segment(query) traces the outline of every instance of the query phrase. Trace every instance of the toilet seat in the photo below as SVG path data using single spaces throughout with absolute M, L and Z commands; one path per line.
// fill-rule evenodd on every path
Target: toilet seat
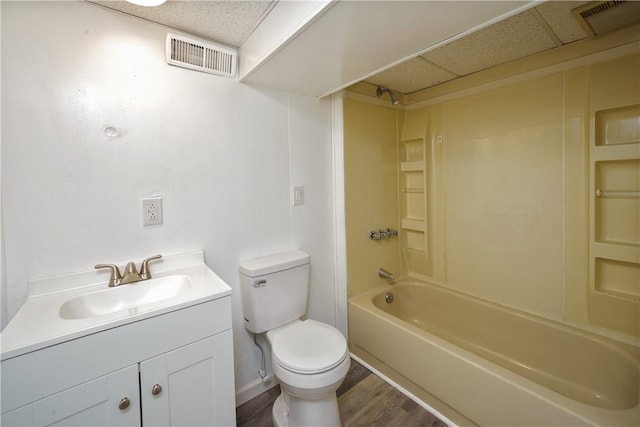
M 288 371 L 303 374 L 314 374 L 328 371 L 340 364 L 348 355 L 347 343 L 344 337 L 338 330 L 331 326 L 323 323 L 308 319 L 304 321 L 297 322 L 273 332 L 271 336 L 273 361 Z

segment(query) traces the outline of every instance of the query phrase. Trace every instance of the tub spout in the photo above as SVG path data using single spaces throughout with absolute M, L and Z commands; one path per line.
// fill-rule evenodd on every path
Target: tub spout
M 377 272 L 380 277 L 391 280 L 395 280 L 395 276 L 391 273 L 383 268 L 379 268 Z

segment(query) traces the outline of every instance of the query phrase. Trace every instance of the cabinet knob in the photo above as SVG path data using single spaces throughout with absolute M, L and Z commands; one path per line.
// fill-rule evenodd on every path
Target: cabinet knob
M 130 401 L 127 397 L 123 397 L 125 398 L 122 398 L 118 406 L 120 410 L 124 410 L 128 408 L 129 407 L 131 402 Z
M 161 385 L 157 384 L 154 384 L 151 390 L 152 395 L 156 396 L 160 394 L 162 392 L 162 388 Z

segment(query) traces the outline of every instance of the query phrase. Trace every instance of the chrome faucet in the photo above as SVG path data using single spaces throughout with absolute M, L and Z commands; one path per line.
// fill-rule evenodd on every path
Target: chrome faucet
M 114 264 L 99 264 L 94 267 L 96 269 L 100 269 L 107 268 L 111 270 L 111 275 L 108 284 L 109 287 L 113 287 L 121 285 L 150 279 L 152 277 L 148 265 L 150 261 L 156 260 L 162 258 L 162 255 L 156 255 L 145 259 L 142 263 L 139 274 L 138 272 L 135 263 L 131 262 L 127 263 L 124 271 L 124 275 L 121 275 L 118 266 Z
M 380 277 L 383 278 L 391 280 L 395 280 L 395 276 L 391 273 L 383 268 L 379 268 L 377 272 Z

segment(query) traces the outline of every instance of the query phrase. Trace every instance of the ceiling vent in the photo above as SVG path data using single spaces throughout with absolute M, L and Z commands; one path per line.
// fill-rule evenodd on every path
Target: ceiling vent
M 634 1 L 616 0 L 618 1 L 595 1 L 577 8 L 572 11 L 574 15 L 584 29 L 592 36 L 603 34 L 635 23 L 640 21 L 640 2 Z
M 237 61 L 238 51 L 235 49 L 190 38 L 174 34 L 168 33 L 166 41 L 166 57 L 169 64 L 226 77 L 231 78 L 236 78 L 237 70 Z

